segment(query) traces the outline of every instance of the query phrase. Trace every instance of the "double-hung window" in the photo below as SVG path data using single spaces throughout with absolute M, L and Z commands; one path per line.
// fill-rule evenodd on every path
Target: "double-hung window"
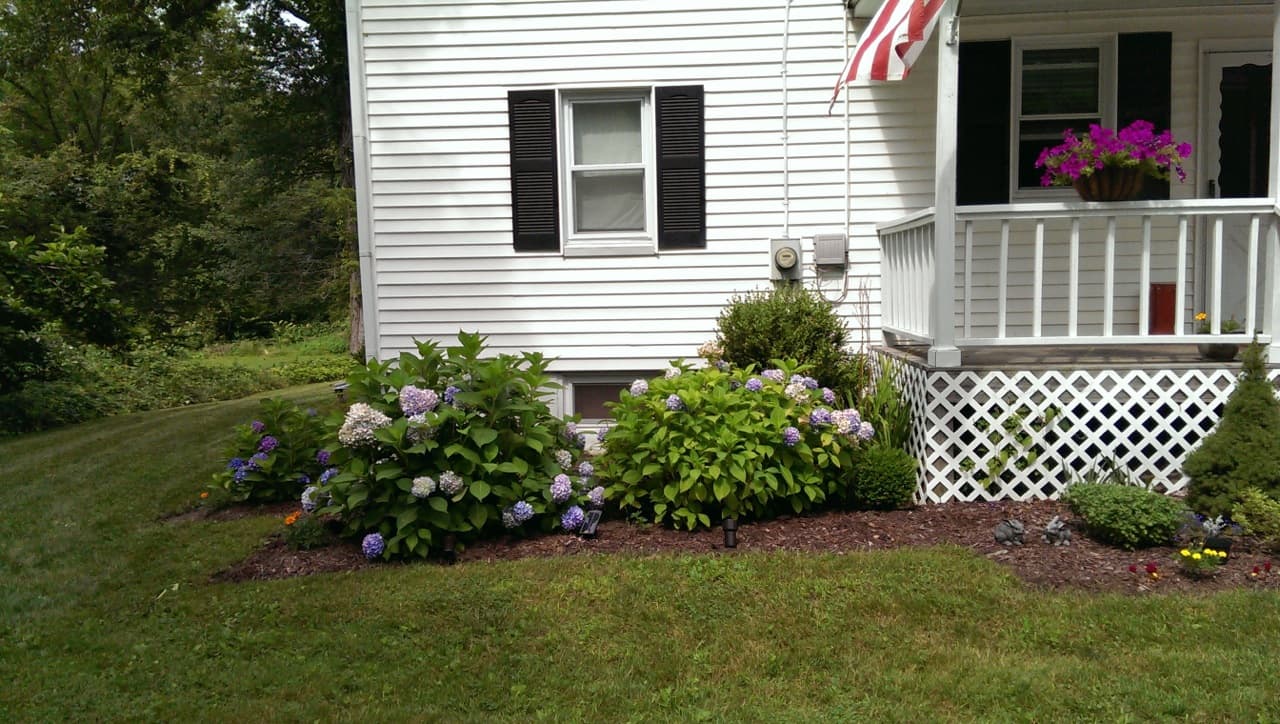
M 563 190 L 568 212 L 565 216 L 565 252 L 632 248 L 639 251 L 652 250 L 656 221 L 654 160 L 652 118 L 650 94 L 646 91 L 642 94 L 630 93 L 588 94 L 562 94 L 561 117 L 565 120 L 563 137 L 564 160 Z
M 522 252 L 558 252 L 567 255 L 650 254 L 665 250 L 704 248 L 706 239 L 703 87 L 697 85 L 632 89 L 511 91 L 508 95 L 514 248 Z
M 1035 162 L 1042 149 L 1061 143 L 1064 129 L 1072 129 L 1079 134 L 1085 133 L 1091 124 L 1115 127 L 1114 89 L 1115 45 L 1112 38 L 1103 38 L 1088 42 L 1074 38 L 1061 41 L 1016 40 L 1014 46 L 1014 101 L 1012 185 L 1018 197 L 1040 193 L 1043 170 L 1035 168 Z

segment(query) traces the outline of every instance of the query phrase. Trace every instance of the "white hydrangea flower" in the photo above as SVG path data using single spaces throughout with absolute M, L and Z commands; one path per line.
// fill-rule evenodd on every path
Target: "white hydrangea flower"
M 348 447 L 357 447 L 363 445 L 373 445 L 376 441 L 374 431 L 389 426 L 392 422 L 388 416 L 365 403 L 353 403 L 348 410 L 338 434 L 339 442 Z
M 422 476 L 414 478 L 411 491 L 414 496 L 420 499 L 425 498 L 435 491 L 437 487 L 436 481 L 432 478 L 428 476 Z

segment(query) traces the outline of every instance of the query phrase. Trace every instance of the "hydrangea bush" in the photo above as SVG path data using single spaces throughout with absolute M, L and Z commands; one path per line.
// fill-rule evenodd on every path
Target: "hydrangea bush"
M 724 517 L 766 518 L 784 512 L 798 512 L 848 497 L 854 453 L 875 434 L 855 409 L 831 410 L 832 393 L 804 375 L 794 361 L 773 361 L 774 367 L 755 374 L 752 367 L 737 369 L 715 366 L 695 370 L 678 361 L 671 368 L 678 371 L 649 381 L 637 380 L 612 408 L 617 424 L 608 431 L 596 468 L 607 483 L 609 496 L 623 510 L 688 529 L 712 525 Z
M 324 466 L 317 460 L 318 449 L 326 433 L 325 422 L 312 410 L 304 410 L 288 400 L 267 399 L 263 400 L 257 418 L 236 428 L 234 440 L 229 450 L 229 459 L 224 470 L 215 475 L 213 484 L 226 490 L 230 501 L 268 502 L 297 499 L 304 489 L 320 476 Z
M 547 361 L 538 353 L 484 357 L 484 338 L 461 332 L 458 345 L 442 349 L 434 342 L 418 343 L 417 354 L 404 353 L 395 362 L 372 362 L 348 378 L 350 394 L 355 401 L 332 425 L 336 432 L 329 449 L 331 470 L 310 497 L 325 502 L 321 512 L 340 516 L 346 536 L 361 539 L 363 552 L 372 558 L 423 557 L 443 547 L 445 537 L 453 534 L 459 547 L 469 540 L 506 531 L 578 529 L 582 507 L 590 505 L 593 470 L 581 460 L 584 439 L 574 424 L 554 417 L 544 399 L 553 387 L 546 372 Z

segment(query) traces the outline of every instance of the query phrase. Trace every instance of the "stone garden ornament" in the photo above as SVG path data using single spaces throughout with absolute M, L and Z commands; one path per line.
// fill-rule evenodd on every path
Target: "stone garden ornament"
M 997 542 L 1007 546 L 1014 545 L 1023 545 L 1025 529 L 1021 521 L 1014 519 L 1006 519 L 998 524 L 994 530 L 994 537 Z

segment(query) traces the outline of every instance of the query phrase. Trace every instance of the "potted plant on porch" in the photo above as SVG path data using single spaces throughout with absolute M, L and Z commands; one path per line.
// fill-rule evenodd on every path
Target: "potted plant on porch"
M 1214 361 L 1229 362 L 1235 359 L 1239 349 L 1239 344 L 1230 342 L 1210 342 L 1198 344 L 1198 351 L 1202 359 Z M 1225 335 L 1242 331 L 1243 325 L 1233 317 L 1220 321 L 1220 332 Z M 1197 323 L 1196 330 L 1198 334 L 1211 334 L 1211 325 L 1207 312 L 1199 312 L 1194 316 Z
M 1065 130 L 1061 144 L 1043 149 L 1034 166 L 1045 169 L 1041 179 L 1042 186 L 1073 186 L 1082 199 L 1088 201 L 1116 201 L 1136 198 L 1141 191 L 1146 178 L 1168 179 L 1175 174 L 1183 182 L 1186 176 L 1182 164 L 1192 152 L 1191 144 L 1175 142 L 1169 129 L 1156 135 L 1152 122 L 1138 119 L 1120 131 L 1090 123 L 1088 134 L 1078 137 L 1072 129 Z

